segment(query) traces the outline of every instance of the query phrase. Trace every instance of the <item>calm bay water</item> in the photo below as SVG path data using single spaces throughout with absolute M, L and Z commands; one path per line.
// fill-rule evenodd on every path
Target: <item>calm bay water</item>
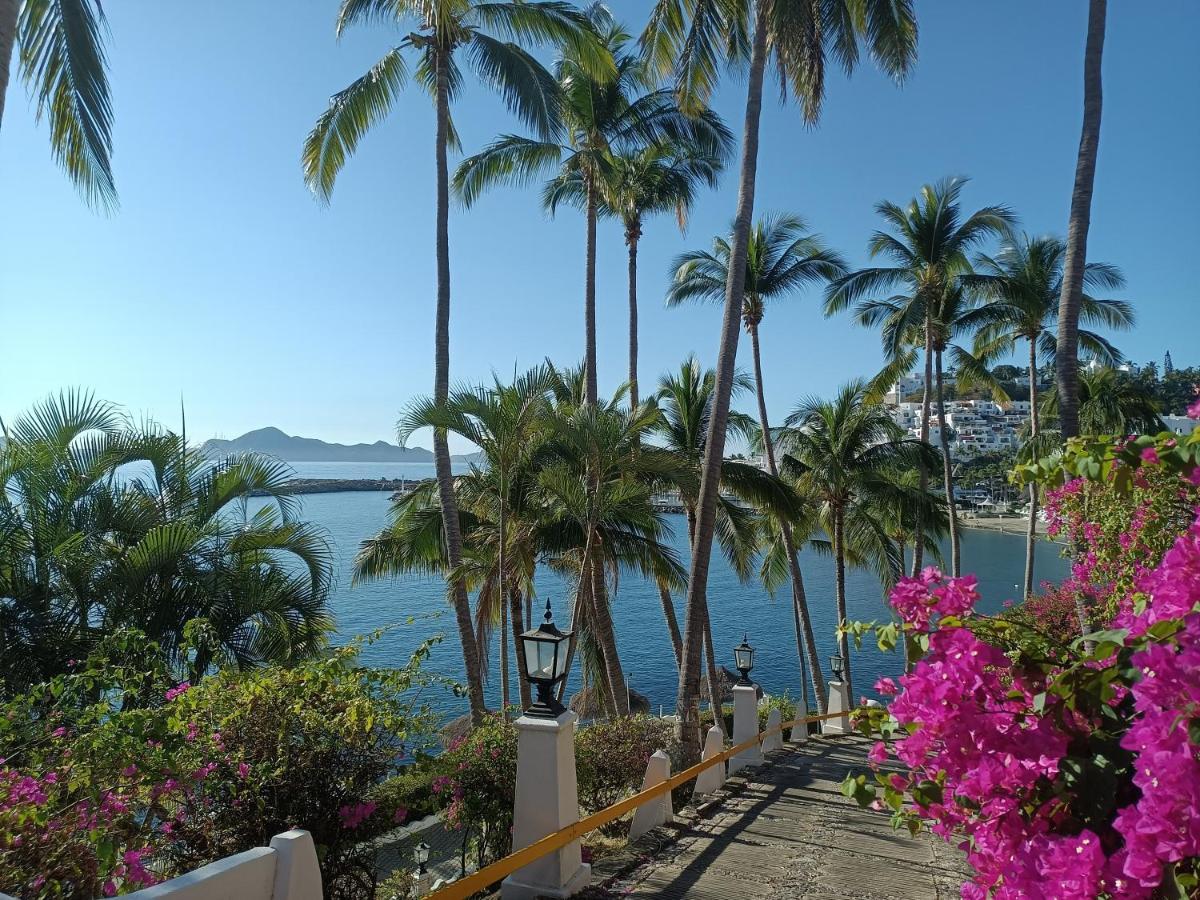
M 386 491 L 304 495 L 302 517 L 324 528 L 334 549 L 335 583 L 330 602 L 343 639 L 418 616 L 417 622 L 395 628 L 363 653 L 366 661 L 378 664 L 401 664 L 430 633 L 441 633 L 445 639 L 435 648 L 426 668 L 458 679 L 463 675 L 457 634 L 441 579 L 410 576 L 351 586 L 353 558 L 362 540 L 377 532 L 385 522 L 390 499 Z M 746 633 L 757 651 L 754 677 L 768 693 L 799 695 L 799 675 L 789 590 L 771 599 L 758 583 L 741 584 L 718 552 L 714 554 L 708 590 L 715 647 L 724 664 L 732 668 L 732 649 Z M 673 709 L 677 682 L 674 659 L 655 586 L 633 573 L 623 573 L 613 597 L 613 610 L 623 664 L 634 688 L 649 697 L 653 708 Z M 963 571 L 977 574 L 985 612 L 997 612 L 1005 601 L 1018 597 L 1024 562 L 1023 536 L 966 529 L 962 541 Z M 834 561 L 804 550 L 800 558 L 819 648 L 826 665 L 835 648 Z M 432 465 L 401 463 L 297 463 L 297 476 L 312 478 L 432 477 Z M 855 620 L 885 619 L 888 612 L 877 580 L 868 571 L 848 571 L 848 615 Z M 872 642 L 852 654 L 856 691 L 868 694 L 878 676 L 899 674 L 900 655 L 880 653 Z M 549 598 L 560 625 L 568 620 L 567 587 L 561 578 L 543 569 L 536 578 L 539 610 Z M 1056 544 L 1040 544 L 1036 579 L 1059 580 L 1069 572 Z M 682 516 L 670 516 L 674 546 L 686 566 L 686 528 Z M 493 638 L 489 705 L 498 705 L 500 696 L 498 650 Z M 452 716 L 466 711 L 466 701 L 447 694 L 433 698 L 436 708 Z M 684 604 L 681 596 L 675 604 L 682 625 Z

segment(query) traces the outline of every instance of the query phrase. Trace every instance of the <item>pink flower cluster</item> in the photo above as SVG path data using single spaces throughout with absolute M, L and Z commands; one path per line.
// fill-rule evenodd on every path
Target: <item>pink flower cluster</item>
M 934 621 L 933 616 L 961 616 L 971 611 L 978 599 L 977 580 L 973 575 L 960 578 L 944 580 L 941 572 L 934 567 L 926 567 L 917 578 L 902 578 L 893 590 L 889 600 L 904 622 L 920 632 L 929 632 Z
M 342 806 L 339 810 L 339 816 L 343 828 L 350 830 L 356 829 L 377 810 L 377 803 L 368 801 Z
M 174 687 L 169 689 L 165 693 L 165 700 L 169 702 L 173 700 L 177 697 L 187 692 L 191 687 L 189 681 L 185 681 Z

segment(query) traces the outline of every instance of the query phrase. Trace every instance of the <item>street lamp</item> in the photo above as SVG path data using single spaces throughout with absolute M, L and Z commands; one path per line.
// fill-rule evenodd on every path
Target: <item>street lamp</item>
M 422 875 L 426 873 L 426 866 L 429 860 L 431 850 L 430 845 L 424 842 L 420 842 L 414 849 L 414 855 L 417 865 L 417 874 Z
M 562 632 L 554 624 L 550 603 L 547 599 L 544 621 L 538 628 L 524 632 L 521 636 L 524 672 L 527 679 L 537 690 L 537 701 L 525 712 L 532 717 L 556 718 L 566 710 L 559 701 L 555 693 L 555 686 L 567 677 L 568 649 L 572 636 L 572 631 Z
M 735 662 L 735 667 L 741 675 L 739 684 L 744 686 L 753 685 L 748 676 L 753 667 L 755 649 L 748 644 L 748 634 L 745 635 L 741 644 L 734 648 Z
M 841 681 L 845 673 L 845 659 L 839 654 L 834 654 L 830 659 L 831 670 L 835 680 Z

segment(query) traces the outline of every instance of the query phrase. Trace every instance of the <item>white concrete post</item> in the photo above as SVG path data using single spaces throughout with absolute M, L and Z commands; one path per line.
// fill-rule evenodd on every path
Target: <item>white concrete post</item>
M 757 691 L 754 685 L 735 684 L 732 689 L 734 700 L 734 711 L 733 742 L 736 746 L 759 735 L 758 724 Z M 729 775 L 746 766 L 761 764 L 763 756 L 757 744 L 733 757 L 729 762 Z
M 519 850 L 578 821 L 579 808 L 574 749 L 574 727 L 577 717 L 573 712 L 565 711 L 555 719 L 524 715 L 517 720 L 518 752 L 513 831 L 513 851 Z M 538 897 L 566 898 L 582 890 L 590 882 L 590 866 L 581 862 L 581 843 L 577 840 L 519 869 L 503 881 L 501 895 L 504 900 L 533 900 Z
M 725 784 L 725 762 L 714 765 L 700 773 L 696 780 L 694 793 L 700 795 L 712 793 L 718 790 Z M 717 756 L 724 751 L 724 738 L 723 734 L 718 726 L 712 725 L 707 733 L 702 754 L 702 761 L 707 761 Z
M 789 740 L 793 743 L 798 744 L 805 744 L 809 739 L 809 726 L 807 722 L 801 721 L 791 729 Z M 798 719 L 805 719 L 808 715 L 807 710 L 798 709 Z
M 645 803 L 636 809 L 629 833 L 629 841 L 634 840 L 653 828 L 670 822 L 673 818 L 673 812 L 671 791 L 664 794 Z M 670 757 L 662 750 L 656 752 L 650 757 L 642 786 L 643 791 L 667 781 L 671 774 Z
M 844 713 L 844 715 L 822 721 L 821 728 L 823 734 L 843 735 L 851 733 L 849 714 L 851 708 L 848 685 L 844 682 L 831 680 L 828 684 L 828 714 Z
M 432 874 L 427 870 L 423 872 L 414 872 L 412 876 L 413 890 L 413 896 L 417 898 L 421 898 L 431 893 L 432 887 Z
M 781 713 L 779 707 L 773 707 L 769 712 L 761 747 L 763 754 L 783 749 L 783 737 L 781 727 Z M 773 729 L 777 732 L 772 734 Z
M 314 843 L 310 833 L 300 829 L 295 829 L 273 836 L 269 846 L 276 851 L 276 866 L 272 900 L 322 900 L 323 896 L 321 875 Z

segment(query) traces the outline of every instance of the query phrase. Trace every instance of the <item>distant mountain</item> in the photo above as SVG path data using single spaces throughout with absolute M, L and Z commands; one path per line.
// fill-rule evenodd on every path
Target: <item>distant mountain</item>
M 289 435 L 275 427 L 267 427 L 246 433 L 232 440 L 212 439 L 203 444 L 202 450 L 209 455 L 220 455 L 248 451 L 263 453 L 291 462 L 396 462 L 433 463 L 433 452 L 421 447 L 405 448 L 380 440 L 372 444 L 361 443 L 352 445 L 330 443 L 317 439 Z M 452 461 L 473 462 L 480 459 L 480 453 L 452 456 Z

